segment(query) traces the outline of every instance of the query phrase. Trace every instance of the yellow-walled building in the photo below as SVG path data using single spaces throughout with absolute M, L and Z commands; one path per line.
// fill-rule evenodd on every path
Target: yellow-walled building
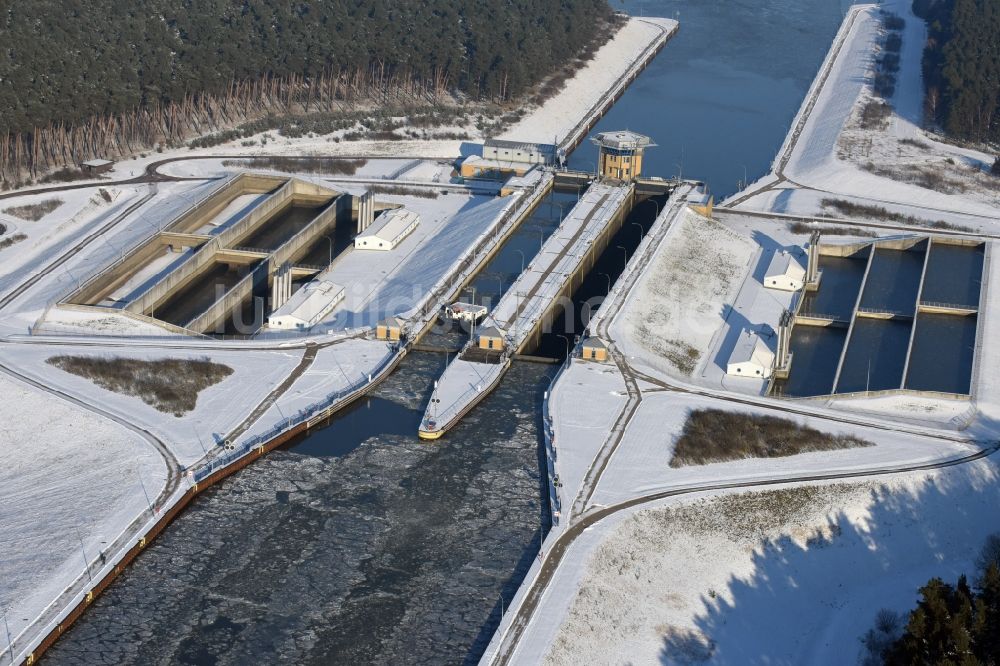
M 480 349 L 503 351 L 505 346 L 503 331 L 493 326 L 481 328 L 478 332 Z
M 604 132 L 591 139 L 599 147 L 598 172 L 601 177 L 624 181 L 633 180 L 641 175 L 643 159 L 645 149 L 656 145 L 649 137 L 628 130 L 624 131 Z

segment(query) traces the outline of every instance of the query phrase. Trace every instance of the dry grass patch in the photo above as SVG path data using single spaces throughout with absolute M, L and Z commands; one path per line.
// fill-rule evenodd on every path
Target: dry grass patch
M 0 239 L 0 250 L 8 248 L 15 244 L 27 239 L 27 235 L 23 233 L 18 232 L 10 236 Z
M 376 184 L 368 187 L 369 190 L 375 194 L 381 194 L 401 196 L 410 196 L 431 199 L 437 199 L 440 193 L 447 194 L 447 190 L 442 190 L 426 189 L 394 185 L 382 185 Z
M 752 458 L 768 458 L 792 456 L 803 453 L 875 446 L 872 442 L 849 435 L 834 435 L 803 426 L 794 421 L 770 416 L 710 409 L 693 410 L 689 415 L 681 435 L 677 440 L 670 466 L 674 468 Z
M 52 198 L 37 203 L 6 208 L 2 212 L 27 221 L 37 221 L 60 207 L 65 202 L 57 198 Z
M 288 173 L 309 173 L 354 176 L 358 169 L 366 165 L 368 160 L 364 159 L 313 157 L 294 157 L 270 156 L 261 158 L 245 159 L 231 159 L 223 161 L 222 166 L 252 169 L 266 169 Z
M 65 371 L 90 380 L 102 388 L 125 395 L 137 397 L 157 410 L 180 417 L 195 408 L 198 395 L 201 391 L 223 380 L 233 373 L 232 368 L 211 361 L 206 357 L 195 359 L 164 359 L 148 360 L 119 357 L 69 356 L 64 355 L 47 358 L 48 363 Z

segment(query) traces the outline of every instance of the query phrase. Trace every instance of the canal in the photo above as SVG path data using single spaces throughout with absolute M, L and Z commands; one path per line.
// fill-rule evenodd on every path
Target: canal
M 498 388 L 443 439 L 428 445 L 415 435 L 425 402 L 446 360 L 443 354 L 413 353 L 374 393 L 294 445 L 273 453 L 198 498 L 46 655 L 50 664 L 471 663 L 477 661 L 537 551 L 540 531 L 547 528 L 546 490 L 541 457 L 540 403 L 557 365 L 516 362 Z M 625 127 L 651 135 L 661 145 L 648 153 L 647 174 L 696 176 L 708 182 L 717 195 L 735 191 L 738 182 L 764 175 L 842 19 L 843 4 L 826 0 L 774 0 L 770 2 L 667 0 L 615 3 L 616 9 L 681 18 L 682 30 L 602 121 L 599 130 Z M 646 230 L 655 210 L 625 224 L 576 298 L 603 293 L 642 236 L 633 221 Z M 493 270 L 498 278 L 477 280 L 477 300 L 501 292 L 520 268 L 522 256 L 506 249 Z M 592 169 L 593 147 L 586 143 L 570 158 L 573 166 Z M 564 340 L 543 340 L 542 353 L 564 354 Z M 527 254 L 535 240 L 528 232 L 509 247 Z M 533 223 L 543 239 L 554 212 Z

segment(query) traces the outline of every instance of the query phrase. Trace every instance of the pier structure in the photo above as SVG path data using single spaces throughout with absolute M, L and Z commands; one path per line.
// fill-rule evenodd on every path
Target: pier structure
M 420 425 L 419 436 L 425 439 L 438 439 L 496 387 L 510 365 L 511 357 L 538 345 L 546 323 L 556 318 L 567 300 L 579 286 L 630 210 L 634 199 L 634 182 L 597 181 L 591 186 L 496 306 L 461 354 L 448 365 L 435 387 Z

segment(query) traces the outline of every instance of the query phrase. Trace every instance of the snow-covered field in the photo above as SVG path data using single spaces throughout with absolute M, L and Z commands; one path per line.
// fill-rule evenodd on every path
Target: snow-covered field
M 420 222 L 417 228 L 389 253 L 348 248 L 321 277 L 346 286 L 346 299 L 337 307 L 333 316 L 317 327 L 315 331 L 370 327 L 389 315 L 402 315 L 414 309 L 483 234 L 489 233 L 500 216 L 513 199 L 454 193 L 432 199 L 380 195 L 379 199 L 402 204 L 420 214 Z
M 0 348 L 0 360 L 47 386 L 66 392 L 89 404 L 96 405 L 150 431 L 168 445 L 182 465 L 193 463 L 224 439 L 225 435 L 239 424 L 266 395 L 286 377 L 301 359 L 304 350 L 272 351 L 239 350 L 235 351 L 145 347 L 136 349 L 127 346 L 102 349 L 85 346 L 55 345 L 5 345 Z M 46 363 L 47 358 L 63 355 L 125 356 L 145 359 L 209 357 L 211 361 L 229 366 L 235 372 L 221 382 L 204 390 L 199 394 L 196 409 L 180 418 L 157 410 L 136 397 L 119 394 L 99 387 L 86 378 L 71 374 Z
M 708 350 L 714 334 L 721 326 L 736 289 L 748 272 L 758 247 L 753 241 L 728 229 L 720 223 L 687 212 L 670 231 L 658 249 L 652 264 L 636 285 L 612 328 L 612 335 L 627 355 L 636 356 L 666 373 L 687 376 L 692 374 Z
M 922 129 L 923 103 L 923 89 L 920 63 L 927 34 L 926 23 L 913 14 L 910 2 L 893 0 L 882 5 L 884 10 L 898 15 L 905 21 L 900 54 L 901 67 L 897 75 L 895 92 L 888 101 L 894 110 L 881 129 L 865 129 L 859 124 L 861 111 L 869 101 L 879 99 L 868 85 L 858 98 L 850 118 L 839 139 L 838 157 L 870 171 L 870 165 L 886 170 L 886 175 L 895 179 L 924 179 L 928 175 L 940 177 L 946 193 L 959 194 L 964 198 L 1000 209 L 1000 181 L 986 173 L 992 163 L 992 155 L 940 141 L 932 134 Z M 874 73 L 871 69 L 868 74 L 869 82 Z
M 4 238 L 23 233 L 27 237 L 7 248 L 0 249 L 0 291 L 5 291 L 22 279 L 25 272 L 31 270 L 63 250 L 67 238 L 83 236 L 87 230 L 98 227 L 137 200 L 147 189 L 143 186 L 115 188 L 89 188 L 49 194 L 16 197 L 0 202 L 0 208 L 39 204 L 52 199 L 59 199 L 64 203 L 35 222 L 16 218 L 3 214 L 0 221 L 8 228 Z M 107 194 L 109 201 L 99 192 L 103 189 Z
M 105 544 L 111 542 L 133 519 L 148 508 L 147 499 L 154 500 L 165 483 L 167 470 L 163 460 L 146 441 L 119 425 L 0 374 L 0 499 L 0 611 L 5 612 L 14 636 L 70 583 L 84 572 L 84 555 L 89 561 L 98 557 Z
M 890 432 L 859 425 L 835 423 L 822 418 L 802 417 L 781 412 L 782 402 L 772 401 L 773 409 L 737 405 L 699 396 L 674 393 L 647 393 L 629 424 L 621 443 L 609 462 L 591 499 L 591 506 L 613 504 L 655 492 L 724 480 L 752 481 L 767 478 L 785 478 L 810 473 L 852 472 L 858 470 L 885 469 L 904 464 L 937 462 L 968 454 L 973 450 L 965 445 L 912 434 Z M 874 443 L 873 447 L 813 452 L 786 457 L 751 459 L 676 468 L 669 467 L 677 438 L 681 435 L 688 413 L 696 409 L 715 409 L 747 411 L 757 414 L 794 420 L 804 426 L 833 434 L 855 436 Z
M 859 640 L 882 607 L 904 612 L 914 605 L 919 587 L 934 575 L 953 581 L 961 573 L 969 573 L 981 542 L 1000 528 L 995 506 L 1000 497 L 996 465 L 986 461 L 933 473 L 902 475 L 860 482 L 787 487 L 736 494 L 697 494 L 657 503 L 642 511 L 622 512 L 592 527 L 572 545 L 544 597 L 512 663 L 595 664 L 628 663 L 705 663 L 839 664 L 855 662 L 861 648 Z

